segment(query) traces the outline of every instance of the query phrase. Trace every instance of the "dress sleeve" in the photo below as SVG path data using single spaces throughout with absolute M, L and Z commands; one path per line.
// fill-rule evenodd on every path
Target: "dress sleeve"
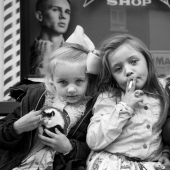
M 94 114 L 88 127 L 87 136 L 87 143 L 92 150 L 102 150 L 119 137 L 119 136 L 122 132 L 123 127 L 132 116 L 134 112 L 134 110 L 126 105 L 126 103 L 120 102 L 116 105 L 116 99 L 113 97 L 109 97 L 109 95 L 105 93 L 106 94 L 101 94 L 98 98 L 94 106 L 93 112 Z

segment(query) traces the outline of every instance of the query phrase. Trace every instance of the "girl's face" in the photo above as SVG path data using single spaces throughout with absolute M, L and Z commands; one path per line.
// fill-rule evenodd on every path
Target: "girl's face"
M 123 44 L 123 45 L 119 47 L 116 51 L 112 52 L 108 57 L 109 66 L 111 71 L 112 75 L 118 84 L 124 91 L 126 90 L 127 82 L 128 81 L 133 78 L 136 77 L 136 88 L 134 89 L 142 89 L 147 81 L 148 73 L 147 63 L 145 58 L 142 54 L 134 49 L 129 45 L 127 44 Z
M 87 69 L 80 64 L 74 64 L 70 63 L 68 64 L 62 64 L 58 65 L 54 74 L 54 84 L 57 94 L 63 98 L 66 102 L 71 103 L 75 103 L 80 101 L 83 99 L 86 92 L 89 80 L 87 74 L 85 73 Z

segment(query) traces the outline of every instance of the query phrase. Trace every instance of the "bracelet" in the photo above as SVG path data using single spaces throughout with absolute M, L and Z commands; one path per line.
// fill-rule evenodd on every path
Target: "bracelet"
M 62 154 L 65 155 L 65 156 L 69 154 L 71 151 L 71 149 L 69 152 L 65 153 Z
M 128 111 L 132 114 L 133 114 L 134 110 L 135 109 L 130 108 L 132 107 L 127 106 L 127 104 L 123 102 L 119 102 L 119 104 L 120 104 Z

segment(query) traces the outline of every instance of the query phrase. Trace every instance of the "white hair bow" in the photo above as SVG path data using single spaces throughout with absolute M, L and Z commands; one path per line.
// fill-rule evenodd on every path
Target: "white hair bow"
M 101 63 L 101 58 L 98 57 L 95 53 L 95 47 L 91 40 L 84 34 L 84 29 L 80 26 L 78 25 L 73 33 L 66 41 L 68 43 L 73 43 L 78 44 L 84 47 L 89 50 L 89 52 L 87 58 L 86 64 L 87 68 L 87 73 L 96 74 L 100 73 L 99 72 L 100 67 Z

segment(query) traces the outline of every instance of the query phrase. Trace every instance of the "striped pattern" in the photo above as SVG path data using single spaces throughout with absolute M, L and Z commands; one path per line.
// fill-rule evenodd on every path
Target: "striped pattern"
M 4 0 L 4 100 L 8 100 L 10 98 L 9 95 L 9 87 L 13 86 L 15 84 L 20 81 L 20 1 L 18 0 Z

